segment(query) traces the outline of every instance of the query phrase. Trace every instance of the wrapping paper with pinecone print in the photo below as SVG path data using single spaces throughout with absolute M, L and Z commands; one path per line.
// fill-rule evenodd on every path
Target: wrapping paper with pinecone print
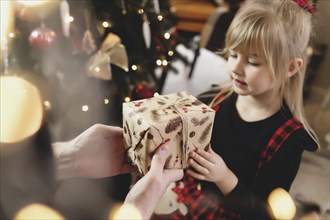
M 160 95 L 147 99 L 143 99 L 131 102 L 123 103 L 123 125 L 125 142 L 128 155 L 132 163 L 137 166 L 141 173 L 146 174 L 151 163 L 151 159 L 156 149 L 163 143 L 167 142 L 170 148 L 168 156 L 165 165 L 165 169 L 178 168 L 185 168 L 188 166 L 187 162 L 189 153 L 197 148 L 204 149 L 210 142 L 213 124 L 214 123 L 215 111 L 187 92 L 181 92 L 165 95 Z

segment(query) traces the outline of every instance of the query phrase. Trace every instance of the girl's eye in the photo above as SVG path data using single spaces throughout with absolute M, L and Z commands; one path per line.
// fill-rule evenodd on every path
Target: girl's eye
M 261 64 L 249 61 L 249 64 L 253 66 L 259 66 Z
M 253 66 L 258 66 L 261 65 L 257 62 L 253 60 L 248 60 L 248 63 Z
M 229 56 L 233 58 L 237 58 L 237 54 L 231 53 Z

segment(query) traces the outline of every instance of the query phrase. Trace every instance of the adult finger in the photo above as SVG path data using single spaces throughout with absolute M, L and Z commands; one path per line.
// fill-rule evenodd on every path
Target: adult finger
M 159 173 L 157 172 L 162 172 L 163 170 L 167 155 L 169 147 L 167 144 L 162 144 L 156 151 L 152 158 L 150 171 L 148 172 L 154 172 Z

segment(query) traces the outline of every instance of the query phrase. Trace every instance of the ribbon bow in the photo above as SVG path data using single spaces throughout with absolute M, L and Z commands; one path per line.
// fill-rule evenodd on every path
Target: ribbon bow
M 121 40 L 116 34 L 109 33 L 106 38 L 103 42 L 100 49 L 89 59 L 86 65 L 86 69 L 87 75 L 97 78 L 105 80 L 112 80 L 112 75 L 111 64 L 115 65 L 120 68 L 127 72 L 128 72 L 128 58 L 125 47 L 121 42 Z

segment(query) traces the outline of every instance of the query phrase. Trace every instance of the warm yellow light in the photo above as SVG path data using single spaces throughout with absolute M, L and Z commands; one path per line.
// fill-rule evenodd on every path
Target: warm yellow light
M 108 28 L 109 27 L 109 23 L 106 21 L 105 20 L 102 24 L 102 25 L 104 28 Z
M 144 12 L 144 10 L 143 9 L 139 9 L 138 12 L 138 14 L 143 14 Z
M 31 7 L 38 6 L 45 4 L 49 2 L 49 0 L 15 0 L 19 3 L 23 4 L 23 5 Z
M 100 67 L 95 67 L 94 70 L 96 72 L 100 72 L 101 68 L 100 70 Z
M 169 39 L 170 38 L 170 34 L 169 33 L 165 33 L 164 36 L 165 39 Z
M 44 105 L 46 110 L 50 110 L 52 108 L 51 103 L 50 101 L 46 100 L 45 102 L 44 100 Z
M 156 63 L 158 66 L 162 65 L 162 62 L 159 58 L 158 60 L 157 58 Z
M 84 112 L 88 111 L 89 108 L 88 105 L 83 105 L 82 107 L 82 111 L 86 111 Z
M 157 18 L 159 21 L 163 20 L 163 16 L 162 15 L 158 15 Z
M 37 15 L 42 19 L 52 11 L 56 10 L 58 8 L 61 1 L 62 0 L 16 0 L 17 3 L 20 4 L 25 7 L 33 13 Z
M 104 104 L 106 104 L 106 105 L 110 103 L 110 100 L 106 98 L 104 100 Z
M 120 206 L 122 205 L 117 205 L 111 210 L 109 216 L 109 220 L 111 219 L 112 220 L 118 219 L 119 220 L 123 219 L 127 220 L 132 219 L 136 220 L 137 219 L 143 219 L 141 213 L 135 206 L 131 205 L 126 205 Z
M 14 2 L 12 1 L 3 1 L 1 0 L 0 3 L 0 8 L 1 12 L 0 17 L 0 21 L 1 39 L 1 45 L 3 45 L 3 43 L 7 43 L 8 42 L 3 42 L 9 35 L 14 29 L 14 23 L 15 19 L 14 10 Z
M 135 70 L 133 71 L 137 70 L 137 65 L 133 65 L 131 66 L 132 70 Z
M 0 76 L 0 81 L 0 142 L 9 143 L 18 142 L 34 134 L 40 127 L 42 122 L 43 116 L 43 110 L 41 98 L 38 89 L 33 85 L 24 79 L 12 76 Z
M 168 55 L 171 56 L 175 55 L 174 54 L 174 52 L 170 50 L 169 52 L 168 50 Z
M 277 219 L 292 219 L 295 215 L 296 211 L 296 207 L 291 197 L 288 192 L 281 188 L 276 188 L 269 196 L 268 201 L 272 212 L 276 220 Z
M 68 20 L 69 22 L 73 22 L 74 21 L 74 17 L 70 16 L 69 15 Z
M 130 97 L 125 97 L 124 101 L 126 102 L 130 102 L 131 98 L 130 100 Z
M 47 206 L 42 204 L 34 203 L 35 204 L 31 204 L 21 209 L 16 215 L 14 219 L 17 220 L 63 220 L 65 219 L 60 213 L 53 209 Z
M 15 33 L 11 32 L 8 34 L 9 38 L 14 38 L 15 37 Z

